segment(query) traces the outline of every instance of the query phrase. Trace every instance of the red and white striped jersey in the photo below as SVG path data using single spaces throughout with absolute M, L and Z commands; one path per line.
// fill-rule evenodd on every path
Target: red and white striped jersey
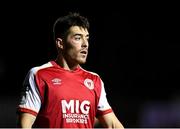
M 18 112 L 24 112 L 32 114 L 36 116 L 36 119 L 33 127 L 50 128 L 93 128 L 95 116 L 102 115 L 112 112 L 112 110 L 107 100 L 103 82 L 97 74 L 90 72 L 85 70 L 79 66 L 74 71 L 70 71 L 66 70 L 61 67 L 54 61 L 51 61 L 41 66 L 32 68 L 27 75 L 25 79 L 24 84 L 25 89 L 23 92 L 20 102 L 18 106 Z

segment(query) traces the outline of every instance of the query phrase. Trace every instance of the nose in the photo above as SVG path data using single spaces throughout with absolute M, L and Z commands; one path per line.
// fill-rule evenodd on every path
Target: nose
M 89 43 L 87 38 L 83 38 L 82 47 L 88 47 Z

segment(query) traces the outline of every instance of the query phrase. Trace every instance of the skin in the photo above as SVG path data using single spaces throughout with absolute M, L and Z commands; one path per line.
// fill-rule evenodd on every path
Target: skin
M 88 43 L 89 37 L 89 35 L 88 30 L 77 26 L 72 26 L 70 28 L 66 39 L 58 38 L 56 40 L 56 45 L 58 53 L 57 58 L 57 63 L 62 67 L 67 70 L 72 71 L 77 68 L 80 64 L 84 64 L 86 61 L 88 53 L 89 41 Z M 95 124 L 101 124 L 103 127 L 108 128 L 124 128 L 113 112 L 99 117 L 95 119 Z M 26 113 L 22 113 L 19 117 L 19 123 L 20 127 L 25 128 L 31 128 L 36 118 L 36 117 L 30 114 Z
M 60 39 L 62 38 L 57 38 L 56 41 L 56 45 L 59 55 L 58 53 L 57 61 L 61 67 L 62 66 L 65 69 L 69 70 L 73 70 L 80 64 L 84 64 L 86 61 L 88 53 L 89 41 L 88 43 L 89 35 L 88 30 L 83 28 L 81 28 L 77 26 L 74 26 L 70 28 L 66 40 Z

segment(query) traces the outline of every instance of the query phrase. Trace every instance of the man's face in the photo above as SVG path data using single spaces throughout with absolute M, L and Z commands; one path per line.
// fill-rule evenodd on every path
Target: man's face
M 64 51 L 63 49 L 64 56 L 69 63 L 78 64 L 83 64 L 87 61 L 86 60 L 88 54 L 88 50 L 89 42 L 88 44 L 89 35 L 88 30 L 81 27 L 75 26 L 73 26 L 69 29 L 68 34 L 66 40 L 64 44 Z

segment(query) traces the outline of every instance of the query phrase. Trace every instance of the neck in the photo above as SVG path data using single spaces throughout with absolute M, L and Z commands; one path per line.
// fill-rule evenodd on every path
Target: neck
M 79 65 L 80 64 L 75 64 L 67 61 L 61 54 L 59 54 L 56 59 L 57 64 L 61 66 L 63 68 L 67 70 L 72 71 L 76 69 Z

